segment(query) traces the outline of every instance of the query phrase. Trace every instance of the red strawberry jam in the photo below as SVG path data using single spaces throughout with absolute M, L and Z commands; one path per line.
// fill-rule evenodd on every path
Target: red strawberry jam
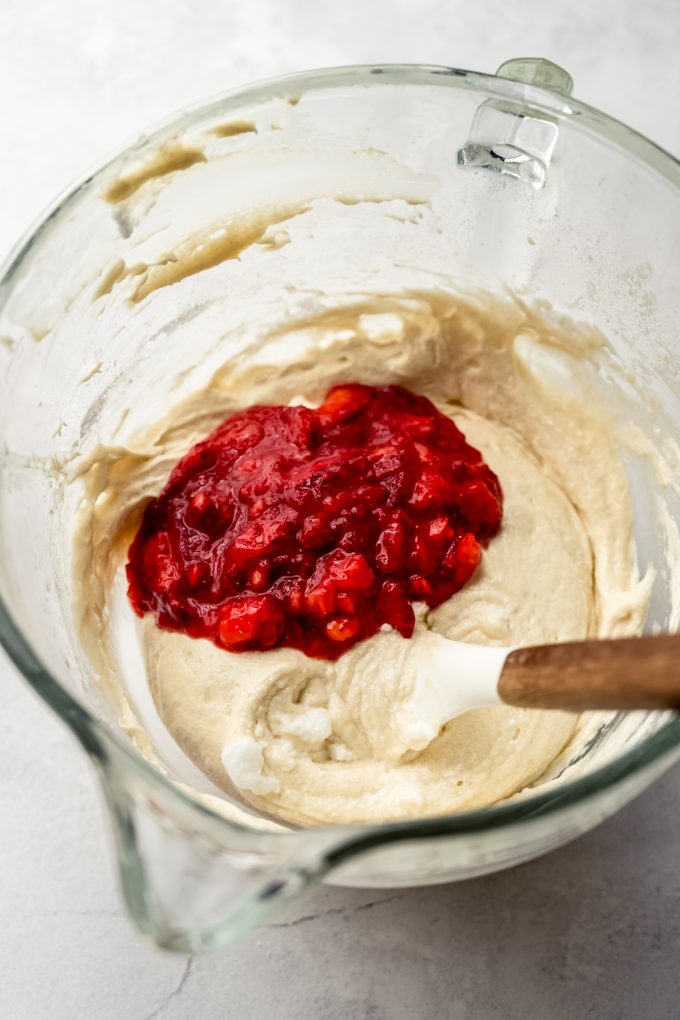
M 333 659 L 387 623 L 408 639 L 414 628 L 413 600 L 435 607 L 456 593 L 474 573 L 484 548 L 500 526 L 503 499 L 498 479 L 456 426 L 427 399 L 397 386 L 373 387 L 355 384 L 333 387 L 321 407 L 256 406 L 230 417 L 178 462 L 161 494 L 148 505 L 128 556 L 129 597 L 138 615 L 153 611 L 159 627 L 207 639 L 232 652 L 290 646 L 313 657 Z

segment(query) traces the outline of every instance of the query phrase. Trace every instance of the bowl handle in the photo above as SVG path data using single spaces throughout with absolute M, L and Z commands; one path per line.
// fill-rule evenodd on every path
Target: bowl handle
M 559 131 L 557 120 L 531 105 L 532 86 L 567 97 L 572 91 L 573 81 L 570 75 L 558 65 L 541 58 L 517 58 L 505 62 L 499 67 L 496 75 L 528 86 L 521 101 L 500 99 L 487 100 L 477 109 L 468 139 L 458 151 L 457 160 L 460 166 L 488 169 L 522 180 L 537 188 L 543 187 Z

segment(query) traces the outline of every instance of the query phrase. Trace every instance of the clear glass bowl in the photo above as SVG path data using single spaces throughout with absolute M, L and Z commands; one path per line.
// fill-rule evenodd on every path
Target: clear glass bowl
M 630 407 L 643 427 L 680 437 L 680 355 L 677 344 L 680 213 L 680 164 L 627 127 L 556 91 L 567 83 L 546 64 L 528 62 L 505 70 L 524 81 L 435 67 L 362 67 L 309 73 L 261 84 L 194 108 L 140 139 L 59 200 L 9 257 L 0 282 L 0 363 L 3 381 L 0 408 L 0 640 L 26 679 L 75 733 L 98 770 L 110 810 L 125 898 L 137 925 L 164 946 L 190 951 L 225 942 L 316 880 L 368 886 L 414 885 L 460 879 L 505 868 L 555 848 L 597 824 L 642 790 L 680 755 L 680 719 L 669 713 L 610 719 L 579 759 L 569 763 L 558 783 L 486 809 L 427 821 L 270 831 L 224 818 L 217 803 L 192 795 L 189 778 L 157 747 L 164 768 L 152 768 L 121 728 L 117 708 L 95 683 L 74 629 L 67 527 L 70 511 L 63 467 L 116 417 L 114 396 L 124 387 L 133 410 L 165 397 L 162 376 L 151 377 L 161 343 L 164 358 L 177 360 L 222 328 L 230 357 L 238 358 L 237 334 L 295 316 L 295 289 L 335 299 L 375 272 L 376 253 L 400 251 L 407 234 L 416 238 L 394 279 L 410 286 L 434 266 L 449 280 L 549 299 L 555 307 L 601 328 L 630 374 Z M 647 628 L 671 626 L 672 594 L 661 537 L 649 525 L 649 479 L 632 467 L 636 536 L 640 561 L 658 566 Z M 277 229 L 311 203 L 326 214 L 317 240 Z M 438 183 L 438 232 L 415 217 L 430 181 Z M 206 239 L 200 261 L 168 260 L 167 251 L 189 235 Z M 330 242 L 348 246 L 344 279 L 332 274 L 323 257 Z M 369 245 L 356 233 L 355 209 L 366 202 L 375 207 Z M 248 208 L 239 237 L 220 229 Z M 671 491 L 663 495 L 676 521 L 680 510 Z M 283 180 L 294 207 L 281 202 Z

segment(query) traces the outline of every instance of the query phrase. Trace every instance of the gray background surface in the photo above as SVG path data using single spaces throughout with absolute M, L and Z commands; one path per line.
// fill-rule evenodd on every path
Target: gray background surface
M 100 800 L 92 773 L 69 735 L 0 657 L 0 1015 L 3 1019 L 184 1020 L 217 1018 L 423 1020 L 582 1020 L 659 1020 L 680 1017 L 680 769 L 676 768 L 643 797 L 591 834 L 554 854 L 512 871 L 456 886 L 392 892 L 318 889 L 280 918 L 226 951 L 193 959 L 161 953 L 141 940 L 122 914 Z M 348 0 L 334 5 L 325 0 L 119 0 L 114 4 L 88 0 L 0 0 L 0 256 L 59 189 L 155 119 L 196 99 L 255 79 L 313 66 L 358 62 L 400 61 L 448 64 L 490 71 L 509 56 L 544 55 L 566 66 L 576 80 L 575 94 L 645 132 L 671 151 L 680 153 L 680 10 L 675 0 L 568 0 L 559 5 L 537 0 L 410 0 Z

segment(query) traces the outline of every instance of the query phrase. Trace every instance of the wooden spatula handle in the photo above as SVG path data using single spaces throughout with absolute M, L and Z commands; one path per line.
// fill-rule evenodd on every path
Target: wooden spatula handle
M 498 685 L 498 692 L 504 702 L 518 707 L 563 709 L 574 711 L 593 709 L 680 709 L 680 634 L 567 643 L 523 648 L 511 652 L 506 659 Z

